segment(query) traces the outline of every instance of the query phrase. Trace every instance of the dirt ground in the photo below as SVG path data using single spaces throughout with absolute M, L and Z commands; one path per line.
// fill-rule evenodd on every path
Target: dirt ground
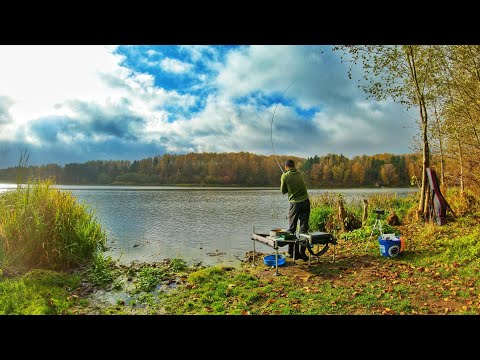
M 457 276 L 446 277 L 441 276 L 440 271 L 450 264 L 438 264 L 427 267 L 413 266 L 410 261 L 402 261 L 403 253 L 395 259 L 388 259 L 369 251 L 359 251 L 358 243 L 355 250 L 351 242 L 340 240 L 335 250 L 335 258 L 333 258 L 334 249 L 332 245 L 325 254 L 319 257 L 312 256 L 310 264 L 306 261 L 292 259 L 287 257 L 284 265 L 278 267 L 279 275 L 275 275 L 275 267 L 264 265 L 263 258 L 266 254 L 255 252 L 255 260 L 256 266 L 252 266 L 253 252 L 247 253 L 243 263 L 243 267 L 269 283 L 274 283 L 283 277 L 288 277 L 296 282 L 300 288 L 306 286 L 313 288 L 323 286 L 327 280 L 333 287 L 365 288 L 374 282 L 382 284 L 379 293 L 384 294 L 393 294 L 392 289 L 397 285 L 405 285 L 409 290 L 409 300 L 415 309 L 422 309 L 422 313 L 433 314 L 443 314 L 462 313 L 466 311 L 480 312 L 480 300 L 475 291 L 473 281 L 468 280 L 463 281 Z M 371 248 L 379 245 L 372 241 Z M 404 229 L 405 234 L 410 229 Z M 468 296 L 458 296 L 462 293 Z

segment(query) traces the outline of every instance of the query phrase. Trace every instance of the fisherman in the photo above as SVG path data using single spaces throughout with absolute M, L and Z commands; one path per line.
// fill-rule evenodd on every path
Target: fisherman
M 300 233 L 308 233 L 309 228 L 310 202 L 305 182 L 302 173 L 296 169 L 294 161 L 290 159 L 285 162 L 285 171 L 281 177 L 281 183 L 280 188 L 283 195 L 288 193 L 289 207 L 289 211 L 288 215 L 289 225 L 288 231 L 293 234 L 296 234 L 297 222 L 300 221 Z M 307 247 L 295 244 L 295 257 L 304 260 L 308 260 L 308 257 L 305 252 Z M 293 258 L 294 244 L 288 244 L 288 255 Z

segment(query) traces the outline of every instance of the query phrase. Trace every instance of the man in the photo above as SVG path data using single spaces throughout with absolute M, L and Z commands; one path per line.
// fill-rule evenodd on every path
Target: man
M 281 186 L 280 186 L 282 194 L 288 193 L 289 207 L 289 212 L 288 216 L 289 222 L 289 227 L 288 231 L 294 234 L 296 233 L 297 226 L 297 222 L 300 221 L 300 233 L 308 233 L 309 228 L 310 202 L 306 186 L 302 173 L 296 169 L 294 161 L 290 159 L 285 162 L 285 171 L 281 177 Z M 295 257 L 304 260 L 308 260 L 308 257 L 305 252 L 306 251 L 306 247 L 295 245 Z M 288 252 L 290 257 L 293 257 L 294 244 L 289 244 Z

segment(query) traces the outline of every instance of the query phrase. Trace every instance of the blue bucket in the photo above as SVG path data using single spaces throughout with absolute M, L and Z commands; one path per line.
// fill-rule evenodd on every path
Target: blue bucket
M 398 237 L 391 239 L 385 239 L 381 237 L 378 238 L 378 239 L 380 250 L 381 255 L 385 257 L 396 257 L 401 251 L 401 241 Z
M 275 266 L 275 255 L 268 255 L 263 258 L 265 265 L 271 266 Z M 286 259 L 284 255 L 282 254 L 278 254 L 278 266 L 281 266 L 285 264 Z

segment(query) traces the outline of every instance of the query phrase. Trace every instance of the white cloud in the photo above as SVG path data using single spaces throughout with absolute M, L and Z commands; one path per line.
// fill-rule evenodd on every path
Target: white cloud
M 15 103 L 10 110 L 11 115 L 17 124 L 25 123 L 33 118 L 58 113 L 55 104 L 61 103 L 69 99 L 76 99 L 88 101 L 98 99 L 103 99 L 113 96 L 112 89 L 98 79 L 99 73 L 112 71 L 112 69 L 118 68 L 121 56 L 113 54 L 111 48 L 100 46 L 63 46 L 59 45 L 53 46 L 40 45 L 34 46 L 9 46 L 1 45 L 0 50 L 0 95 L 8 95 Z
M 55 116 L 78 117 L 77 111 L 68 104 L 72 101 L 96 104 L 104 107 L 108 114 L 108 108 L 126 102 L 131 113 L 141 117 L 148 122 L 166 121 L 164 116 L 158 114 L 163 106 L 191 107 L 197 100 L 195 96 L 187 94 L 183 95 L 175 91 L 169 91 L 155 86 L 153 75 L 135 72 L 121 65 L 124 56 L 114 54 L 115 46 L 75 46 L 0 46 L 0 96 L 7 96 L 9 100 L 8 114 L 12 120 L 7 130 L 12 131 L 16 128 L 22 128 L 36 119 Z
M 207 57 L 211 59 L 211 61 L 215 62 L 219 60 L 219 56 L 217 48 L 213 46 L 207 45 L 180 45 L 179 48 L 185 52 L 187 52 L 193 62 L 197 62 Z M 209 66 L 208 62 L 206 65 Z
M 170 72 L 177 74 L 187 72 L 192 68 L 192 64 L 180 61 L 176 59 L 170 58 L 163 58 L 160 64 L 161 68 L 165 71 Z
M 286 95 L 297 100 L 301 106 L 308 107 L 315 106 L 325 100 L 325 92 L 330 90 L 319 85 L 329 81 L 329 73 L 322 71 L 326 61 L 322 59 L 322 47 L 281 45 L 270 46 L 264 45 L 258 45 L 233 51 L 227 56 L 225 64 L 219 67 L 219 75 L 217 79 L 217 86 L 230 96 L 241 96 L 257 90 L 263 91 L 267 93 L 276 92 L 283 93 L 290 84 L 294 83 Z

